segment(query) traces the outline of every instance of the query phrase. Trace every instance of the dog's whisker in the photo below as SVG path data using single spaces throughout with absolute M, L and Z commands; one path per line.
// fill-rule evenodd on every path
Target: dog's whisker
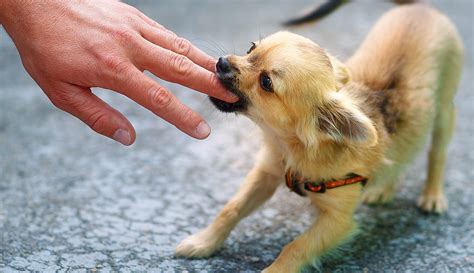
M 208 47 L 206 48 L 212 49 L 216 54 L 217 52 L 218 56 L 222 56 L 227 54 L 227 51 L 224 46 L 217 42 L 211 39 L 201 39 L 198 41 L 200 41 L 202 45 Z
M 226 51 L 224 47 L 211 39 L 202 39 L 198 38 L 200 39 L 195 39 L 191 40 L 196 46 L 204 48 L 208 50 L 209 51 L 213 51 L 211 52 L 216 55 L 213 57 L 219 57 L 225 55 L 226 55 Z

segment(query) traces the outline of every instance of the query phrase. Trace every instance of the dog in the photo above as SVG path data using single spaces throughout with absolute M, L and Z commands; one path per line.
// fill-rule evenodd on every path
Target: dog
M 276 260 L 262 272 L 299 272 L 348 240 L 355 234 L 356 224 L 353 219 L 353 214 L 361 199 L 368 203 L 388 202 L 393 197 L 396 182 L 415 154 L 422 147 L 430 132 L 432 136 L 426 183 L 418 203 L 421 209 L 428 212 L 440 213 L 448 209 L 443 190 L 443 173 L 446 157 L 446 150 L 453 131 L 455 112 L 453 101 L 460 77 L 463 60 L 463 46 L 457 31 L 449 19 L 434 9 L 424 4 L 411 4 L 394 8 L 381 17 L 354 55 L 345 64 L 307 38 L 288 32 L 278 32 L 253 44 L 245 56 L 230 55 L 220 58 L 216 66 L 217 76 L 222 83 L 241 99 L 234 104 L 211 98 L 212 103 L 221 111 L 245 115 L 259 126 L 263 134 L 263 144 L 256 163 L 235 196 L 229 201 L 211 224 L 200 232 L 187 238 L 177 246 L 176 255 L 193 258 L 208 257 L 220 248 L 237 223 L 269 199 L 280 185 L 285 184 L 297 195 L 305 196 L 320 213 L 310 228 L 283 248 Z

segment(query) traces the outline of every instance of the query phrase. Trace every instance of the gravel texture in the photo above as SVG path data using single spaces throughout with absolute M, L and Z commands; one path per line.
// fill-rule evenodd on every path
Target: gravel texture
M 103 90 L 97 90 L 98 94 L 128 116 L 136 127 L 138 135 L 137 144 L 127 148 L 95 134 L 79 121 L 55 109 L 24 71 L 12 43 L 4 31 L 0 31 L 0 271 L 85 272 L 257 272 L 271 263 L 283 246 L 304 230 L 311 223 L 312 213 L 303 199 L 283 188 L 261 209 L 243 221 L 230 236 L 223 249 L 210 259 L 198 260 L 177 259 L 173 256 L 174 248 L 182 239 L 206 226 L 235 191 L 254 161 L 254 151 L 261 145 L 258 129 L 246 118 L 218 113 L 208 102 L 205 96 L 176 85 L 166 84 L 180 99 L 204 115 L 209 121 L 213 130 L 211 137 L 204 141 L 193 140 L 125 98 Z M 341 256 L 324 263 L 325 272 L 474 272 L 474 167 L 474 133 L 473 38 L 473 2 L 469 0 L 434 1 L 434 5 L 447 14 L 458 27 L 466 47 L 466 60 L 463 78 L 457 98 L 458 118 L 456 134 L 450 147 L 446 175 L 446 193 L 451 205 L 448 213 L 441 216 L 424 215 L 414 206 L 425 176 L 426 150 L 414 161 L 392 204 L 381 207 L 360 206 L 356 214 L 362 232 Z M 169 0 L 165 1 L 128 1 L 148 15 L 216 57 L 229 53 L 243 53 L 249 48 L 249 42 L 281 29 L 280 22 L 296 14 L 315 1 L 266 1 Z M 318 24 L 292 30 L 314 40 L 334 54 L 344 59 L 354 51 L 376 19 L 393 5 L 382 1 L 370 0 L 349 4 Z

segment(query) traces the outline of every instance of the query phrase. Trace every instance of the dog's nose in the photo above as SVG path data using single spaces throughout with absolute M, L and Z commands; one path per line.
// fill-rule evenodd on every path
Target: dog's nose
M 218 73 L 227 73 L 231 72 L 231 65 L 227 59 L 228 58 L 222 57 L 220 57 L 216 65 L 216 69 Z

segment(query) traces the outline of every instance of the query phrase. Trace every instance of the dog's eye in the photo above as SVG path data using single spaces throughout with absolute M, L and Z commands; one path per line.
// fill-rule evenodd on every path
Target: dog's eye
M 268 92 L 273 92 L 273 86 L 271 78 L 266 74 L 264 73 L 262 73 L 260 77 L 260 85 L 262 89 Z
M 256 47 L 256 44 L 253 42 L 251 42 L 251 46 L 250 48 L 247 52 L 247 54 L 248 54 L 253 51 Z

